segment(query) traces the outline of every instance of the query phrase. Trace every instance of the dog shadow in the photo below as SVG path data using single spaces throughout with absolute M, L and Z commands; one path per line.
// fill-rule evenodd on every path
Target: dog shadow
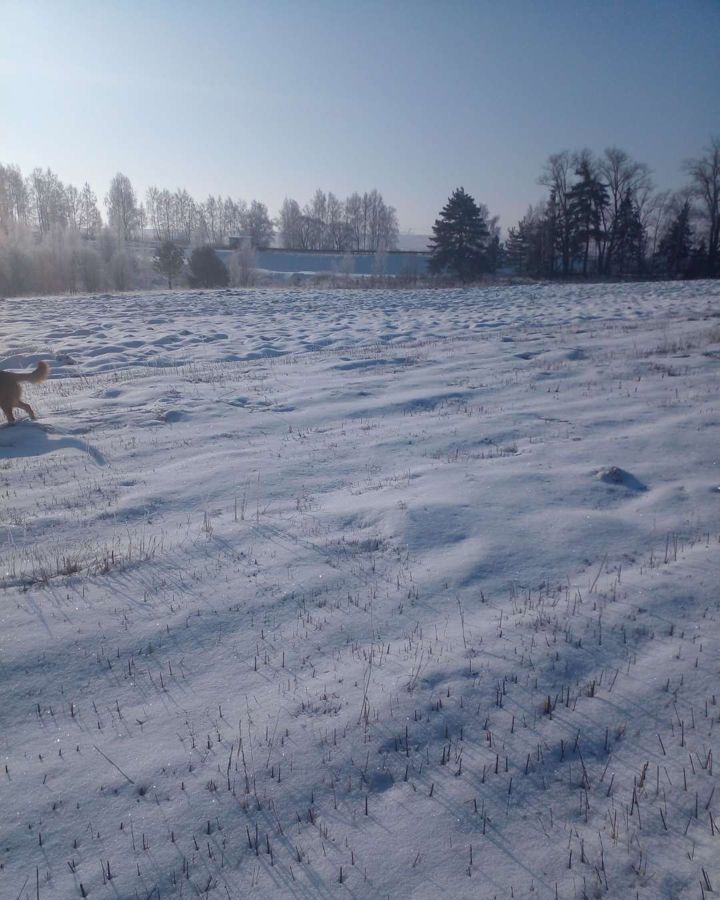
M 22 420 L 16 424 L 0 426 L 0 459 L 5 459 L 40 456 L 62 450 L 72 449 L 80 451 L 90 456 L 97 465 L 104 466 L 108 463 L 103 454 L 87 442 L 63 434 L 47 427 L 28 420 Z

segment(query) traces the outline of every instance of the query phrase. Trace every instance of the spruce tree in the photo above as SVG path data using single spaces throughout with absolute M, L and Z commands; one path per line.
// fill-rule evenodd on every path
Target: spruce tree
M 678 214 L 669 226 L 659 245 L 658 254 L 664 262 L 665 271 L 668 276 L 673 278 L 687 274 L 692 250 L 692 231 L 689 223 L 690 211 L 689 203 L 685 200 Z
M 436 274 L 447 271 L 465 282 L 478 278 L 483 272 L 488 270 L 487 248 L 489 235 L 489 229 L 482 211 L 471 196 L 465 192 L 463 187 L 455 190 L 433 225 L 433 236 L 430 240 L 430 254 L 429 269 L 431 273 Z
M 612 266 L 613 273 L 619 276 L 637 274 L 642 270 L 645 234 L 638 210 L 632 200 L 631 192 L 629 189 L 623 198 L 618 211 L 615 223 L 615 245 Z
M 581 178 L 568 192 L 569 214 L 571 218 L 572 240 L 574 254 L 581 255 L 583 276 L 587 277 L 590 246 L 592 241 L 598 242 L 602 235 L 601 222 L 602 212 L 608 203 L 607 189 L 604 184 L 594 176 L 589 159 L 582 159 L 576 173 Z
M 514 268 L 518 274 L 526 274 L 527 256 L 527 244 L 524 220 L 521 220 L 516 227 L 509 227 L 505 244 L 505 253 L 508 264 Z
M 182 272 L 185 260 L 182 249 L 173 242 L 168 240 L 163 242 L 157 250 L 153 259 L 153 266 L 156 271 L 164 275 L 168 281 L 168 288 L 172 290 L 173 284 L 173 279 Z
M 188 279 L 191 286 L 204 288 L 225 287 L 229 284 L 229 273 L 227 268 L 211 246 L 207 245 L 194 249 L 190 257 Z
M 559 226 L 559 221 L 562 217 L 560 213 L 555 189 L 551 189 L 549 197 L 539 232 L 539 259 L 543 274 L 552 279 L 556 274 L 558 253 L 563 259 L 563 272 L 565 273 L 563 250 L 563 243 L 560 237 L 562 230 Z
M 688 269 L 689 277 L 694 278 L 702 278 L 711 275 L 708 260 L 708 254 L 705 239 L 701 238 L 700 242 L 692 249 Z

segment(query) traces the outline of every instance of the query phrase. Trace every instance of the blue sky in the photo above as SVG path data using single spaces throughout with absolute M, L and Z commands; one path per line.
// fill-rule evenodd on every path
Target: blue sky
M 80 186 L 87 179 L 101 198 L 117 170 L 127 174 L 141 197 L 149 185 L 186 188 L 199 199 L 213 193 L 264 201 L 274 215 L 286 195 L 305 203 L 318 186 L 340 195 L 377 188 L 398 211 L 401 229 L 426 233 L 452 190 L 461 185 L 510 226 L 544 193 L 536 181 L 546 156 L 558 150 L 618 146 L 650 165 L 661 188 L 682 185 L 682 160 L 700 153 L 711 134 L 720 134 L 720 0 L 604 0 L 493 0 L 413 0 L 263 0 L 259 2 L 115 0 L 0 0 L 0 162 L 19 164 L 26 174 L 35 166 L 50 166 L 63 180 Z

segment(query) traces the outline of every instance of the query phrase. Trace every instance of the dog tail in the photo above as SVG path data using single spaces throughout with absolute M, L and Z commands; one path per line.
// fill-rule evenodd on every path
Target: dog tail
M 33 383 L 37 383 L 45 381 L 48 377 L 50 370 L 48 363 L 44 361 L 41 361 L 33 372 L 26 374 L 22 374 L 16 375 L 17 381 L 21 381 Z

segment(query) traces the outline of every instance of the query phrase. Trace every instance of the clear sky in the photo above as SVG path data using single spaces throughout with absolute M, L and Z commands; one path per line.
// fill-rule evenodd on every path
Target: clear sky
M 186 189 L 199 200 L 211 193 L 264 201 L 274 216 L 286 195 L 305 203 L 318 186 L 340 195 L 377 188 L 398 211 L 401 229 L 426 233 L 452 190 L 461 185 L 510 226 L 544 193 L 536 179 L 548 154 L 564 149 L 620 147 L 650 165 L 660 188 L 682 185 L 682 160 L 700 153 L 711 134 L 720 134 L 720 0 L 303 0 L 123 0 L 0 0 L 0 162 L 18 164 L 26 175 L 34 166 L 51 167 L 63 180 L 80 187 L 87 179 L 102 199 L 115 172 L 127 174 L 141 198 L 149 185 Z

